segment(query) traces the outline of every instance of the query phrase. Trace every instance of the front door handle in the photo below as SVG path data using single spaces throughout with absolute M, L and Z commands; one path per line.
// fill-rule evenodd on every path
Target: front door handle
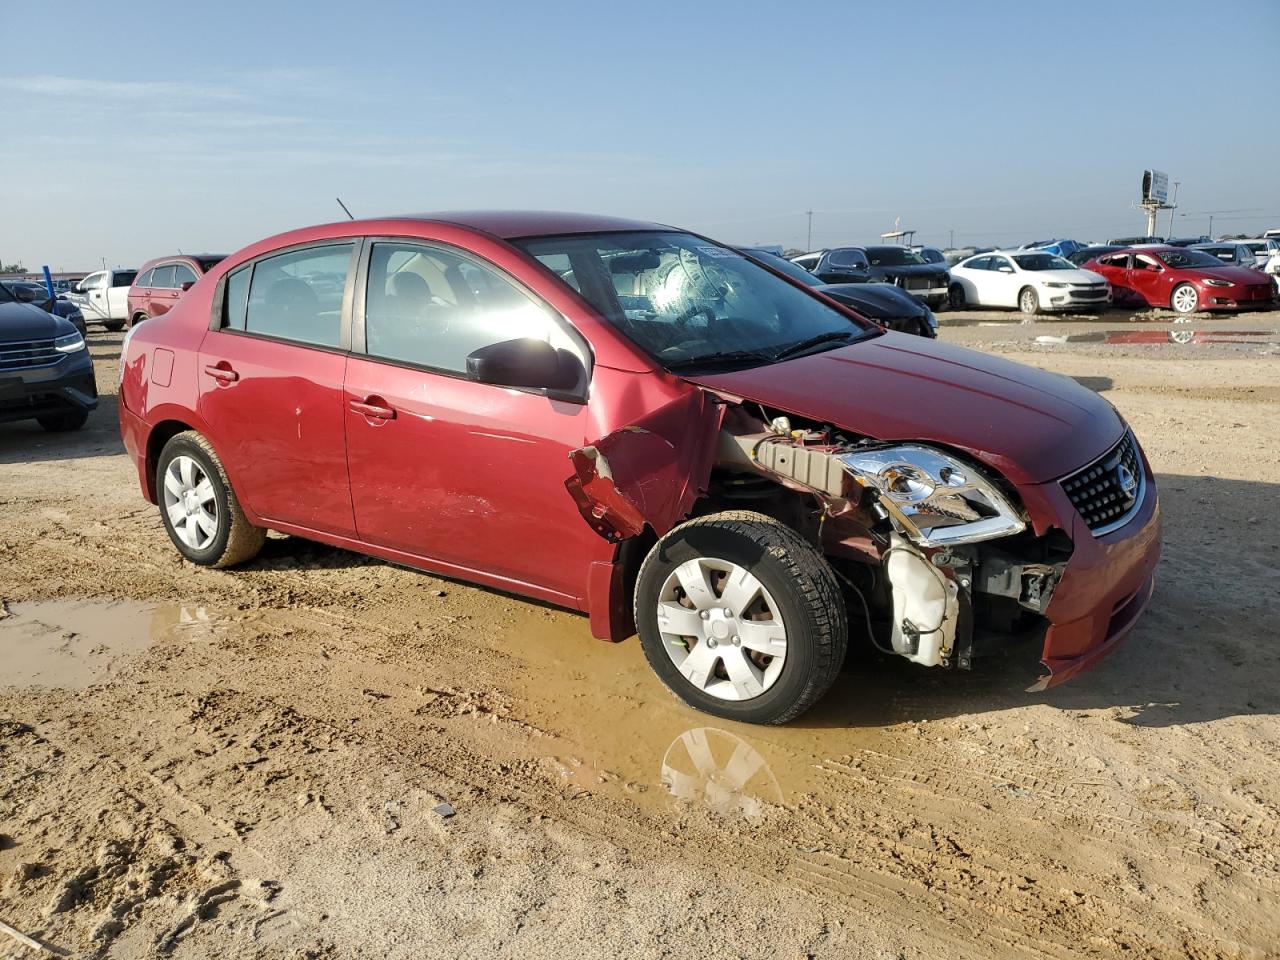
M 368 418 L 378 420 L 392 420 L 396 418 L 396 411 L 388 405 L 381 397 L 370 396 L 361 401 L 353 400 L 349 402 L 350 409 Z
M 223 383 L 232 383 L 238 381 L 240 375 L 235 371 L 225 361 L 221 361 L 217 364 L 210 364 L 205 366 L 204 370 L 206 374 Z

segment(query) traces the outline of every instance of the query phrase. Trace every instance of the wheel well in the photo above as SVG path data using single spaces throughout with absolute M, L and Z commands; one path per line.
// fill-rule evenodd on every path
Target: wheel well
M 158 501 L 158 491 L 155 485 L 155 478 L 158 459 L 166 443 L 175 435 L 193 429 L 190 425 L 178 420 L 165 420 L 156 425 L 148 435 L 146 458 L 146 481 L 148 498 L 154 503 Z

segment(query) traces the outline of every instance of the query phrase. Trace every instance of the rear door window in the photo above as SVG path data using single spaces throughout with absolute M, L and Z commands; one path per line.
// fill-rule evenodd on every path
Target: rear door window
M 245 328 L 247 332 L 309 344 L 336 348 L 342 345 L 342 304 L 355 246 L 352 242 L 305 248 L 254 262 L 249 288 Z
M 150 286 L 154 289 L 168 289 L 175 286 L 174 279 L 174 266 L 171 264 L 159 266 L 153 269 L 152 274 L 152 280 Z
M 864 267 L 868 265 L 867 258 L 860 251 L 852 250 L 838 250 L 830 253 L 828 261 L 831 266 L 846 267 Z

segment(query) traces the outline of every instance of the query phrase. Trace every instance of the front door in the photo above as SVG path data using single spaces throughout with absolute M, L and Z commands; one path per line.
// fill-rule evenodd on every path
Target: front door
M 1129 284 L 1128 269 L 1131 254 L 1125 253 L 1117 253 L 1104 256 L 1097 260 L 1095 270 L 1100 274 L 1111 284 L 1114 303 L 1121 304 L 1130 301 L 1133 297 L 1133 292 Z
M 1017 306 L 1020 287 L 1020 279 L 1011 261 L 1006 256 L 992 256 L 992 264 L 987 281 L 990 299 L 983 301 L 993 305 L 1007 307 Z
M 527 583 L 571 597 L 579 596 L 590 560 L 599 555 L 599 538 L 582 519 L 564 485 L 573 470 L 568 455 L 590 435 L 585 403 L 467 379 L 467 356 L 479 348 L 525 336 L 547 341 L 582 365 L 581 395 L 585 398 L 587 353 L 575 332 L 495 267 L 434 245 L 387 240 L 370 244 L 366 291 L 356 294 L 355 349 L 346 369 L 345 400 L 348 465 L 357 531 L 363 541 L 455 566 L 461 574 L 475 569 L 512 582 L 513 589 Z
M 108 295 L 110 273 L 106 272 L 97 272 L 86 277 L 80 284 L 80 294 L 71 301 L 80 308 L 86 319 L 100 321 L 110 319 Z
M 1127 285 L 1139 301 L 1151 306 L 1169 306 L 1173 286 L 1170 273 L 1154 256 L 1147 254 L 1135 254 L 1128 275 Z
M 349 302 L 358 244 L 348 241 L 307 246 L 253 262 L 230 273 L 224 281 L 220 325 L 205 335 L 199 356 L 200 412 L 236 490 L 253 512 L 262 518 L 344 536 L 354 536 L 355 529 L 346 466 L 342 388 L 349 344 Z

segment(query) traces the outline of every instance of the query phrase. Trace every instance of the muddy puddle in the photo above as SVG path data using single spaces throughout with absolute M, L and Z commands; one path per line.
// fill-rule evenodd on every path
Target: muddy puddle
M 1048 335 L 1036 336 L 1036 342 L 1043 344 L 1097 343 L 1123 345 L 1212 345 L 1227 344 L 1262 345 L 1266 346 L 1280 345 L 1280 330 L 1231 330 L 1215 329 L 1193 330 L 1180 329 L 1167 331 L 1159 330 L 1114 330 L 1092 331 L 1056 336 Z
M 215 622 L 203 606 L 178 604 L 153 604 L 125 601 L 75 599 L 8 604 L 0 610 L 0 686 L 41 686 L 65 689 L 81 689 L 109 679 L 127 663 L 158 641 L 176 634 L 195 641 L 210 636 Z
M 823 764 L 883 745 L 887 735 L 883 727 L 829 722 L 831 710 L 816 709 L 796 723 L 781 727 L 735 723 L 697 712 L 677 702 L 651 672 L 635 637 L 619 646 L 589 637 L 584 620 L 559 614 L 548 621 L 523 623 L 518 629 L 520 654 L 527 666 L 513 679 L 523 708 L 539 728 L 552 735 L 542 743 L 569 796 L 608 792 L 651 810 L 688 805 L 727 819 L 757 819 L 772 809 L 792 807 L 804 796 L 824 789 Z M 829 696 L 833 704 L 860 694 L 858 679 L 843 676 Z

